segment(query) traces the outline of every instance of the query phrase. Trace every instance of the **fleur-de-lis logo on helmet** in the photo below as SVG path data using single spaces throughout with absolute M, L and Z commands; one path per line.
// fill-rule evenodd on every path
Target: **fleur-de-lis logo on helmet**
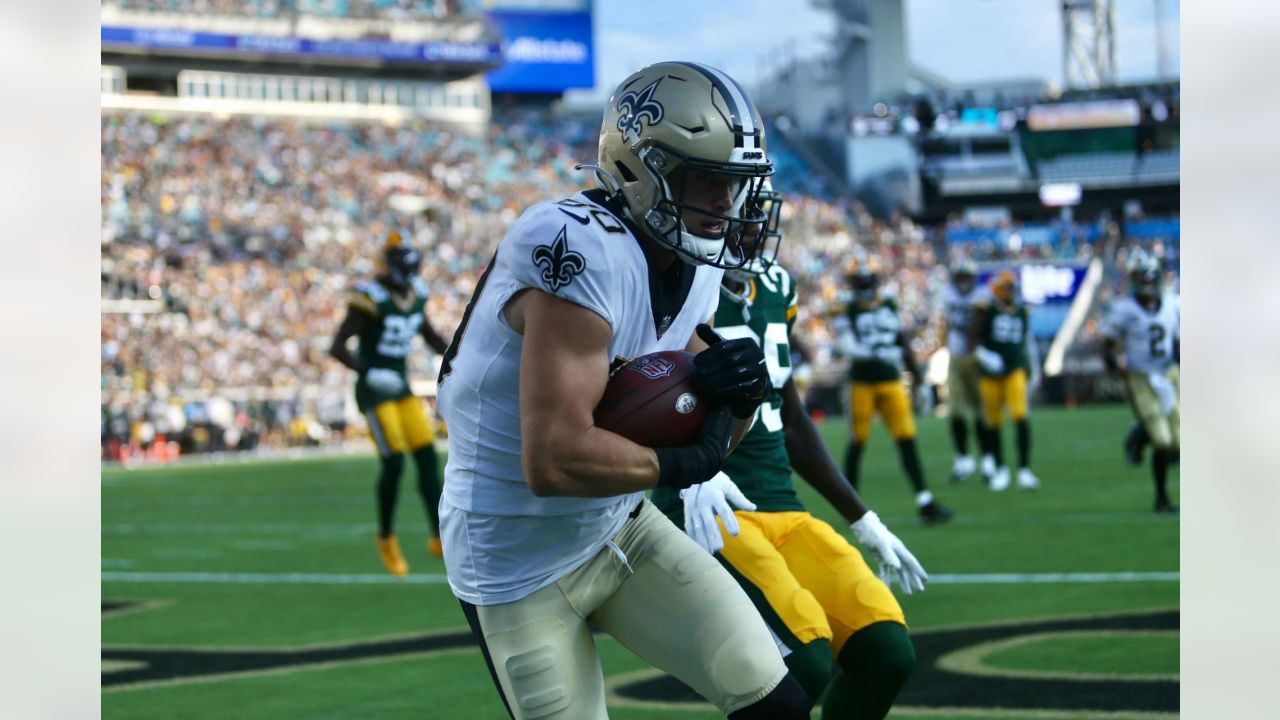
M 567 226 L 563 226 L 551 245 L 539 245 L 533 249 L 532 258 L 534 264 L 543 268 L 541 277 L 553 293 L 571 283 L 576 275 L 581 274 L 586 268 L 585 258 L 581 254 L 569 249 L 567 239 Z
M 617 121 L 617 126 L 626 141 L 632 143 L 638 140 L 643 129 L 642 119 L 646 119 L 651 127 L 662 120 L 664 113 L 663 105 L 652 98 L 662 78 L 660 77 L 641 90 L 628 92 L 622 95 L 617 102 L 616 108 L 621 114 Z

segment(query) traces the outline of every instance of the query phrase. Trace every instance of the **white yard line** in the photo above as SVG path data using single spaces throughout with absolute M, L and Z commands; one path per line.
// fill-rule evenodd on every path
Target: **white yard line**
M 104 582 L 133 583 L 318 585 L 443 584 L 447 582 L 445 574 L 424 573 L 398 577 L 382 574 L 272 573 L 158 572 L 103 571 L 100 578 Z M 1180 582 L 1180 572 L 1119 572 L 1115 573 L 1027 573 L 935 574 L 930 577 L 929 584 L 944 585 L 1116 583 L 1121 582 Z

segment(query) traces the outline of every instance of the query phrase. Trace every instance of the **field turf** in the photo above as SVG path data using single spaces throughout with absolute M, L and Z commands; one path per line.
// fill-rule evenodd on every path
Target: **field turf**
M 397 529 L 412 572 L 401 581 L 384 574 L 373 549 L 375 457 L 371 456 L 131 470 L 104 469 L 102 481 L 102 717 L 119 720 L 234 718 L 239 720 L 497 718 L 506 717 L 459 607 L 444 582 L 443 564 L 425 554 L 426 525 L 409 463 L 403 483 Z M 932 490 L 958 513 L 949 526 L 920 528 L 890 440 L 877 425 L 864 458 L 863 495 L 934 576 L 926 592 L 901 599 L 916 642 L 920 662 L 891 718 L 1147 718 L 1176 716 L 1178 704 L 1178 518 L 1152 514 L 1149 469 L 1125 466 L 1119 446 L 1130 417 L 1126 408 L 1037 409 L 1032 465 L 1044 484 L 1036 491 L 989 492 L 977 476 L 955 486 L 947 481 L 952 452 L 944 420 L 921 420 L 920 444 Z M 598 635 L 614 718 L 714 718 L 720 715 L 606 636 Z M 802 482 L 801 495 L 814 513 L 848 535 L 847 526 Z M 838 460 L 842 457 L 846 427 L 837 419 L 822 426 Z M 1005 428 L 1006 455 L 1013 456 L 1011 428 Z

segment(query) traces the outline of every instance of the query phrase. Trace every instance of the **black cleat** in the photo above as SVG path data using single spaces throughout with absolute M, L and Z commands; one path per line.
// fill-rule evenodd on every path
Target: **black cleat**
M 1125 438 L 1123 447 L 1124 457 L 1127 463 L 1132 466 L 1141 466 L 1146 439 L 1145 432 L 1140 423 L 1134 423 Z
M 1162 514 L 1179 515 L 1179 508 L 1166 499 L 1162 500 L 1157 500 L 1153 511 L 1158 514 Z
M 953 510 L 943 506 L 935 500 L 923 506 L 919 507 L 918 512 L 921 522 L 925 526 L 929 526 L 946 522 L 950 520 L 954 514 Z

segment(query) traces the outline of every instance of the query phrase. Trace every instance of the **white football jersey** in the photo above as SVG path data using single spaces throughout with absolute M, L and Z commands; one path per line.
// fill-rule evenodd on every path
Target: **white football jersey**
M 949 283 L 942 292 L 947 326 L 947 343 L 950 354 L 954 357 L 966 355 L 972 350 L 968 346 L 967 335 L 975 304 L 990 301 L 989 289 L 978 283 L 966 294 L 960 294 L 953 284 Z
M 439 409 L 449 428 L 449 450 L 441 508 L 441 531 L 449 580 L 455 595 L 475 605 L 511 602 L 554 582 L 603 548 L 644 493 L 602 498 L 535 497 L 522 476 L 519 406 L 519 371 L 523 337 L 510 328 L 501 310 L 517 292 L 532 287 L 590 309 L 608 322 L 612 331 L 606 359 L 631 358 L 657 351 L 684 349 L 698 324 L 714 316 L 723 270 L 700 265 L 685 303 L 659 338 L 651 309 L 648 263 L 637 239 L 617 217 L 582 192 L 569 199 L 543 202 L 529 208 L 510 228 L 478 286 L 458 332 L 455 357 L 447 358 L 438 392 Z
M 1150 312 L 1129 295 L 1113 301 L 1100 326 L 1101 333 L 1122 343 L 1127 366 L 1130 370 L 1146 372 L 1165 372 L 1173 362 L 1173 341 L 1179 334 L 1180 312 L 1180 298 L 1175 294 L 1165 292 L 1157 309 Z

